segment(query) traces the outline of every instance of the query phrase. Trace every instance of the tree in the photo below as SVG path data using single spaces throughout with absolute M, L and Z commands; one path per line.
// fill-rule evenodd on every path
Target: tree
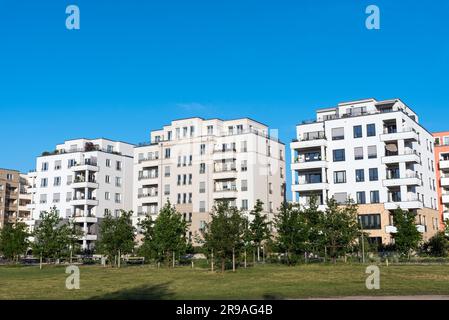
M 188 225 L 180 213 L 176 211 L 175 207 L 171 205 L 169 201 L 160 211 L 151 229 L 148 229 L 147 237 L 144 240 L 145 246 L 149 247 L 156 255 L 156 259 L 161 262 L 166 261 L 168 265 L 171 260 L 173 268 L 175 264 L 175 256 L 176 254 L 180 255 L 186 252 L 187 244 L 186 234 L 188 230 Z M 150 222 L 146 222 L 147 227 Z
M 20 255 L 25 253 L 28 248 L 29 244 L 28 239 L 29 235 L 26 224 L 22 223 L 18 223 L 14 224 L 5 224 L 3 228 L 0 231 L 0 252 L 8 259 L 12 261 L 18 261 Z
M 121 255 L 132 253 L 134 248 L 135 228 L 133 227 L 131 219 L 132 211 L 127 212 L 122 209 L 120 216 L 115 218 L 111 214 L 107 214 L 104 218 L 100 226 L 100 239 L 97 243 L 97 250 L 101 253 L 105 254 L 108 258 L 115 266 L 115 262 L 117 259 L 117 266 L 120 267 L 121 263 Z
M 446 257 L 448 254 L 449 246 L 449 242 L 445 235 L 445 233 L 440 231 L 436 234 L 427 242 L 423 245 L 423 250 L 433 256 L 438 257 Z
M 32 244 L 33 254 L 38 254 L 43 259 L 57 259 L 67 254 L 70 250 L 69 245 L 71 242 L 71 233 L 69 227 L 63 223 L 63 219 L 59 217 L 59 211 L 54 207 L 48 212 L 42 212 L 40 216 L 40 220 L 33 233 L 34 239 Z
M 154 224 L 155 222 L 150 215 L 147 215 L 144 220 L 138 222 L 138 226 L 140 227 L 143 237 L 141 245 L 138 250 L 139 254 L 143 256 L 148 260 L 154 259 L 157 255 L 153 244 L 154 238 Z
M 357 216 L 357 206 L 354 202 L 350 200 L 344 205 L 339 205 L 335 199 L 333 198 L 327 201 L 327 207 L 324 213 L 320 215 L 320 221 L 319 223 L 322 236 L 321 240 L 324 247 L 329 249 L 329 253 L 335 264 L 337 257 L 348 252 L 350 248 L 356 241 L 360 234 L 360 228 Z
M 74 223 L 73 219 L 70 219 L 67 225 L 62 226 L 61 234 L 62 233 L 64 234 L 63 238 L 66 239 L 68 247 L 70 254 L 70 263 L 72 263 L 73 253 L 79 250 L 81 246 L 79 242 L 80 238 L 84 235 L 84 233 L 79 226 L 78 226 Z
M 235 271 L 235 254 L 240 251 L 244 244 L 245 228 L 247 225 L 247 221 L 243 216 L 242 212 L 235 207 L 230 207 L 228 201 L 218 202 L 213 209 L 211 215 L 211 220 L 201 232 L 202 234 L 202 241 L 206 250 L 213 253 L 221 262 L 221 268 L 223 273 L 225 270 L 225 264 L 228 259 L 232 258 L 233 262 L 233 268 Z
M 269 223 L 267 221 L 267 217 L 261 214 L 263 210 L 263 202 L 258 199 L 254 208 L 250 213 L 251 216 L 253 216 L 253 219 L 249 225 L 250 236 L 250 240 L 254 243 L 257 249 L 257 259 L 260 263 L 260 249 L 262 242 L 269 239 L 270 237 Z
M 276 240 L 276 244 L 280 251 L 285 253 L 287 264 L 292 264 L 297 259 L 298 255 L 304 252 L 306 248 L 309 234 L 309 230 L 307 224 L 306 216 L 302 214 L 299 206 L 286 202 L 281 205 L 280 211 L 275 218 L 275 227 L 277 231 Z
M 394 235 L 395 245 L 399 252 L 403 254 L 408 256 L 409 260 L 412 251 L 418 248 L 419 244 L 422 240 L 422 235 L 418 230 L 415 223 L 416 219 L 416 214 L 411 211 L 405 211 L 398 207 L 393 214 L 393 218 L 394 224 L 397 229 L 397 233 Z

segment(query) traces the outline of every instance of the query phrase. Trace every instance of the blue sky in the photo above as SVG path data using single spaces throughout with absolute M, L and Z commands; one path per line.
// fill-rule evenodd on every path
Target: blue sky
M 103 1 L 83 0 L 62 1 L 0 0 L 0 107 L 1 113 L 0 166 L 27 171 L 34 168 L 35 156 L 68 138 L 101 136 L 136 143 L 148 140 L 150 129 L 159 128 L 172 119 L 193 116 L 229 118 L 251 117 L 280 130 L 280 138 L 288 144 L 295 135 L 295 124 L 305 119 L 313 118 L 315 108 L 332 106 L 342 101 L 372 97 L 379 99 L 401 98 L 420 115 L 422 124 L 432 131 L 449 130 L 449 0 L 419 1 L 306 0 L 302 1 L 226 0 Z M 81 12 L 81 30 L 71 32 L 65 28 L 65 7 L 70 4 L 78 5 Z M 378 5 L 381 11 L 381 29 L 374 31 L 365 29 L 365 8 L 370 4 Z

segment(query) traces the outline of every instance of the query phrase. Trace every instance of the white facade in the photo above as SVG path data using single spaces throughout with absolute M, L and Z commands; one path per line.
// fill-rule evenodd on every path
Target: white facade
M 233 205 L 246 211 L 251 210 L 259 198 L 264 204 L 264 212 L 270 216 L 278 209 L 284 199 L 285 177 L 285 146 L 275 138 L 270 136 L 267 126 L 247 118 L 227 121 L 217 119 L 205 120 L 198 117 L 174 121 L 160 130 L 152 131 L 150 144 L 135 148 L 134 159 L 134 220 L 136 224 L 147 215 L 156 216 L 163 205 L 169 200 L 185 218 L 190 224 L 189 238 L 194 237 L 209 219 L 209 214 L 217 200 L 227 200 Z
M 132 187 L 133 145 L 126 143 L 113 141 L 105 139 L 78 139 L 67 141 L 63 144 L 57 146 L 55 152 L 45 153 L 36 160 L 36 171 L 29 174 L 33 188 L 29 189 L 32 194 L 32 203 L 30 207 L 32 214 L 33 220 L 39 220 L 41 212 L 56 207 L 63 219 L 74 217 L 75 222 L 83 229 L 85 235 L 82 239 L 83 249 L 92 249 L 92 243 L 98 239 L 98 223 L 104 216 L 106 212 L 116 215 L 122 210 L 132 210 Z
M 362 205 L 373 205 L 383 204 L 384 210 L 393 210 L 399 207 L 409 210 L 427 210 L 429 216 L 438 209 L 434 156 L 434 137 L 418 123 L 418 116 L 399 99 L 380 101 L 373 99 L 364 100 L 341 103 L 336 107 L 318 110 L 316 120 L 305 122 L 297 126 L 297 137 L 291 144 L 292 157 L 291 162 L 293 200 L 306 206 L 311 195 L 317 195 L 323 207 L 327 198 L 333 197 L 341 203 L 350 198 Z M 382 226 L 390 226 L 392 221 L 382 221 Z M 392 220 L 384 217 L 383 220 Z

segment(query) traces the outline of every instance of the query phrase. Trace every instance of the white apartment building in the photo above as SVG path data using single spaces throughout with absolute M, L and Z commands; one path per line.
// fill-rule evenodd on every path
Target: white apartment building
M 151 131 L 151 143 L 135 148 L 134 154 L 134 222 L 136 223 L 147 215 L 155 218 L 163 205 L 169 200 L 190 224 L 189 239 L 194 242 L 194 238 L 209 220 L 209 215 L 216 201 L 227 200 L 232 205 L 247 211 L 251 210 L 259 198 L 264 204 L 265 213 L 271 218 L 273 213 L 280 207 L 285 195 L 285 145 L 271 135 L 267 126 L 256 121 L 247 118 L 225 121 L 218 119 L 187 118 L 175 121 L 159 130 Z
M 380 101 L 372 99 L 341 103 L 335 107 L 317 110 L 316 119 L 297 125 L 297 137 L 291 144 L 292 199 L 306 207 L 312 195 L 317 196 L 323 210 L 326 199 L 333 197 L 340 203 L 344 203 L 349 197 L 359 204 L 359 218 L 365 231 L 369 232 L 371 242 L 388 244 L 393 241 L 392 235 L 397 231 L 393 224 L 391 212 L 398 207 L 416 212 L 418 228 L 422 233 L 425 241 L 438 231 L 438 199 L 437 195 L 434 156 L 434 139 L 431 134 L 419 124 L 418 116 L 399 99 Z
M 39 220 L 41 212 L 48 211 L 54 206 L 63 219 L 74 218 L 75 223 L 86 233 L 81 240 L 83 249 L 88 250 L 93 249 L 94 243 L 98 238 L 98 224 L 107 212 L 117 216 L 121 210 L 132 210 L 133 156 L 134 145 L 101 138 L 102 139 L 79 139 L 67 141 L 57 146 L 55 151 L 43 153 L 36 161 L 36 171 L 29 173 L 32 185 L 29 190 L 32 194 L 32 202 L 30 206 L 33 222 L 29 227 L 33 228 L 34 222 Z

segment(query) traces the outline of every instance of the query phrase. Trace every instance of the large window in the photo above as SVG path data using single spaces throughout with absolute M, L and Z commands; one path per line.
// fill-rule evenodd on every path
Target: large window
M 354 149 L 354 159 L 357 160 L 362 160 L 363 158 L 363 147 L 357 147 L 355 148 Z
M 354 138 L 361 138 L 362 136 L 362 126 L 360 125 L 356 126 L 354 126 L 353 129 L 354 134 Z
M 380 214 L 367 214 L 365 215 L 359 215 L 359 220 L 363 229 L 366 230 L 370 230 L 381 229 L 381 219 Z
M 370 168 L 369 171 L 369 180 L 372 181 L 378 181 L 378 169 L 376 168 Z
M 334 162 L 345 161 L 345 149 L 335 149 L 337 150 L 333 150 L 333 160 Z
M 334 198 L 338 204 L 345 204 L 347 201 L 347 193 L 345 192 L 341 192 L 343 193 L 336 193 L 334 194 Z
M 379 191 L 377 190 L 373 191 L 371 191 L 370 194 L 370 202 L 373 203 L 379 203 L 380 201 L 379 195 Z
M 368 137 L 375 136 L 376 136 L 376 129 L 375 124 L 367 124 L 367 135 Z
M 338 128 L 333 128 L 332 131 L 332 140 L 343 140 L 344 138 L 344 128 L 342 127 Z
M 356 169 L 355 174 L 356 178 L 356 182 L 364 182 L 365 179 L 364 174 L 364 169 Z
M 334 173 L 334 183 L 338 184 L 339 183 L 346 183 L 346 171 L 337 171 L 335 172 Z
M 366 204 L 366 198 L 364 190 L 363 192 L 357 192 L 356 195 L 357 204 Z
M 368 159 L 373 159 L 377 158 L 377 148 L 374 144 L 374 146 L 368 146 Z

